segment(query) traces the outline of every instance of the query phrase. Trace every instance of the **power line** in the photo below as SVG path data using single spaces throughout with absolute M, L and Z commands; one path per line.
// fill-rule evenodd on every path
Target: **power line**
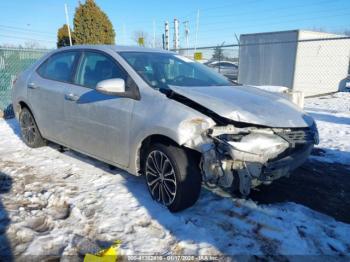
M 5 25 L 0 25 L 1 28 L 8 28 L 6 29 L 11 30 L 9 29 L 14 30 L 27 32 L 39 34 L 46 35 L 54 36 L 54 34 L 52 33 L 47 32 L 43 31 L 34 30 L 26 28 L 17 27 Z
M 303 7 L 315 5 L 315 3 L 311 4 L 284 7 L 276 8 L 271 9 L 259 10 L 260 13 L 264 13 L 272 12 L 269 16 L 269 18 L 272 14 L 274 18 L 276 13 L 276 11 L 293 9 L 293 10 L 297 8 L 303 8 Z M 227 15 L 211 16 L 206 16 L 205 15 L 206 19 L 213 17 L 227 18 L 235 19 L 246 16 L 246 15 L 250 15 L 253 13 L 250 11 L 246 12 L 244 12 L 231 14 Z M 222 24 L 226 24 L 229 22 L 227 21 L 220 21 L 220 20 L 216 22 L 210 22 L 202 23 L 202 26 L 206 25 L 211 26 L 209 25 Z M 323 3 L 334 3 L 334 1 L 338 1 L 340 0 L 335 0 L 331 2 L 328 0 L 327 1 L 323 1 L 318 3 L 318 4 Z M 330 10 L 328 9 L 326 10 L 318 10 L 320 11 L 329 12 Z M 293 13 L 295 14 L 288 15 L 291 16 L 298 15 L 298 13 Z M 258 21 L 255 18 L 254 21 Z M 305 13 L 308 14 L 309 12 Z M 339 7 L 336 8 L 339 9 Z
M 200 9 L 201 13 L 203 11 L 219 9 L 225 8 L 233 6 L 237 6 L 237 3 L 230 3 L 232 4 L 227 4 L 227 5 L 211 7 L 205 8 L 198 8 L 191 11 L 191 12 L 184 16 L 180 17 L 186 19 L 192 14 L 194 18 L 195 17 L 197 13 L 197 10 Z M 253 3 L 260 2 L 259 0 L 253 0 L 251 1 L 245 1 L 244 3 L 245 5 Z M 195 19 L 196 18 L 192 19 L 195 20 Z M 206 15 L 205 17 L 207 17 Z
M 170 15 L 170 19 L 172 17 L 176 17 L 179 21 L 184 20 L 192 20 L 190 19 L 188 19 L 192 13 L 195 17 L 197 15 L 197 11 L 198 9 L 199 8 L 195 9 L 185 15 L 181 16 L 174 15 Z M 148 24 L 148 22 L 151 26 L 152 22 L 152 19 L 146 19 L 144 20 L 133 21 L 130 23 L 128 23 L 128 26 L 142 25 Z M 199 7 L 200 11 L 205 10 L 212 10 L 216 9 L 225 8 L 232 6 L 237 5 L 237 3 L 232 3 L 226 5 L 214 7 L 204 8 L 200 8 Z M 259 0 L 251 0 L 253 1 L 247 1 L 243 3 L 245 4 L 249 4 L 259 2 Z M 164 21 L 169 20 L 169 16 L 167 17 L 165 17 L 157 19 L 157 20 Z M 162 27 L 158 26 L 156 27 L 160 28 Z M 194 20 L 197 18 L 192 19 Z
M 275 12 L 277 11 L 291 9 L 307 7 L 317 5 L 328 3 L 335 4 L 333 3 L 340 0 L 332 0 L 334 1 L 329 0 L 325 0 L 320 2 L 314 3 L 316 2 L 306 4 L 290 6 L 285 6 L 274 8 L 270 8 L 259 10 L 261 12 L 267 12 L 271 11 Z M 231 14 L 227 14 L 211 15 L 207 15 L 206 18 L 213 18 L 220 17 L 218 18 L 227 17 L 235 17 L 252 13 L 251 9 L 250 11 L 237 13 Z
M 234 29 L 240 29 L 241 31 L 245 29 L 246 28 L 250 28 L 255 27 L 258 25 L 261 26 L 272 25 L 279 25 L 284 23 L 295 22 L 297 21 L 295 19 L 291 20 L 289 20 L 279 21 L 278 23 L 275 21 L 267 23 L 260 23 L 258 22 L 262 20 L 252 19 L 249 21 L 256 21 L 257 23 L 257 25 L 243 26 L 240 26 L 220 27 L 220 30 L 231 30 L 230 34 L 232 35 L 233 32 L 231 31 Z M 340 15 L 347 15 L 350 13 L 341 14 L 338 12 L 336 13 L 338 14 L 334 14 L 327 16 L 321 16 L 323 17 L 318 16 L 314 17 L 310 17 L 303 19 L 298 19 L 297 22 L 304 21 L 321 19 L 334 17 L 338 17 Z M 275 17 L 279 19 L 287 17 L 291 17 L 295 16 L 295 14 L 293 15 Z M 218 31 L 217 27 L 216 29 L 205 30 L 205 32 L 213 32 L 213 31 L 217 32 Z M 244 23 L 247 21 L 247 20 L 243 21 L 241 22 Z M 332 10 L 334 11 L 342 11 L 340 10 Z M 350 9 L 346 9 L 344 10 L 349 11 Z M 316 14 L 320 14 L 318 13 L 313 13 Z
M 218 29 L 222 30 L 237 29 L 257 27 L 255 26 L 260 25 L 258 26 L 271 25 L 277 25 L 282 23 L 291 22 L 295 22 L 313 20 L 321 19 L 331 17 L 336 17 L 340 15 L 339 11 L 350 11 L 350 9 L 343 9 L 341 10 L 333 10 L 331 11 L 336 11 L 336 14 L 332 14 L 327 16 L 322 16 L 310 17 L 298 19 L 280 20 L 280 19 L 295 17 L 295 15 L 277 16 L 273 17 L 281 21 L 278 22 L 276 21 L 271 21 L 267 23 L 259 23 L 266 20 L 266 18 L 260 19 L 251 19 L 243 20 L 242 23 L 245 23 L 249 21 L 252 22 L 257 22 L 257 25 L 253 25 L 245 26 L 232 26 L 216 28 L 208 29 L 207 28 L 206 32 L 216 32 L 219 30 Z M 330 13 L 329 11 L 326 11 L 322 12 L 314 12 L 314 14 L 321 14 L 326 13 L 326 14 Z
M 21 37 L 10 35 L 6 35 L 0 34 L 0 37 L 10 38 L 17 39 L 28 40 L 42 42 L 49 42 L 56 43 L 56 41 L 50 40 L 39 39 L 31 38 Z
M 233 3 L 225 5 L 221 6 L 219 6 L 204 8 L 199 9 L 202 11 L 213 10 L 217 9 L 221 9 L 233 6 L 237 6 L 237 3 Z M 245 1 L 244 4 L 245 5 L 258 2 L 262 2 L 259 0 L 252 0 L 250 1 Z
M 197 14 L 198 7 L 195 9 L 185 15 L 181 16 L 174 15 L 170 15 L 170 19 L 172 17 L 176 17 L 179 21 L 184 20 L 186 20 L 192 13 L 195 17 Z M 132 26 L 141 24 L 144 25 L 150 23 L 148 24 L 152 24 L 153 19 L 146 19 L 144 20 L 139 20 L 133 21 L 130 23 L 128 23 L 128 26 Z M 232 6 L 237 5 L 237 3 L 232 3 L 226 5 L 213 7 L 205 8 L 200 8 L 199 7 L 200 11 L 205 10 L 212 10 L 216 9 L 225 8 Z M 246 4 L 247 4 L 259 2 L 259 0 L 250 0 L 252 1 L 247 1 L 243 3 Z M 169 16 L 167 17 L 165 17 L 157 19 L 157 20 L 164 21 L 169 20 Z M 161 27 L 159 26 L 158 26 L 159 28 Z
M 350 36 L 342 36 L 338 37 L 318 38 L 307 39 L 295 40 L 278 41 L 264 42 L 255 43 L 239 44 L 229 44 L 225 45 L 221 44 L 220 47 L 223 48 L 237 47 L 246 46 L 257 46 L 264 45 L 283 44 L 296 43 L 296 42 L 300 43 L 309 42 L 328 41 L 341 40 L 350 40 Z M 196 48 L 202 50 L 209 49 L 213 49 L 219 46 L 217 45 L 213 45 L 215 46 L 206 46 L 198 47 Z M 194 47 L 187 48 L 180 48 L 176 50 L 195 50 L 195 47 Z
M 305 4 L 290 6 L 284 6 L 271 9 L 272 8 L 263 9 L 258 11 L 266 13 L 268 12 L 276 13 L 276 11 L 292 9 L 298 8 L 302 8 L 307 6 L 311 6 L 330 3 L 332 4 L 338 0 L 326 0 L 324 1 L 314 2 Z M 206 15 L 205 18 L 213 18 L 217 17 L 221 18 L 230 17 L 237 18 L 252 13 L 250 10 L 245 12 L 235 13 L 228 15 Z M 195 10 L 194 10 L 184 16 L 176 16 L 181 20 L 185 20 L 189 21 L 194 24 L 195 18 Z M 237 6 L 242 7 L 236 2 L 234 3 L 228 4 L 220 6 L 204 8 L 199 9 L 205 11 L 218 9 L 227 8 L 231 6 Z M 209 26 L 223 24 L 228 24 L 224 21 L 219 21 L 217 22 L 207 22 L 201 23 L 202 29 L 205 25 Z M 144 26 L 148 21 L 151 26 L 151 20 L 144 20 L 128 23 L 128 26 L 134 26 L 138 24 L 142 24 Z M 260 2 L 257 0 L 253 0 L 248 2 L 244 2 L 244 7 L 246 4 L 250 4 Z M 160 26 L 156 26 L 159 31 L 161 31 L 164 29 Z M 295 16 L 296 14 L 286 16 L 281 16 L 281 18 Z M 193 14 L 193 19 L 188 19 L 191 14 Z M 212 31 L 217 31 L 217 29 L 213 29 Z M 328 12 L 330 10 L 325 10 Z M 162 20 L 161 18 L 157 20 Z M 167 18 L 162 19 L 166 20 Z M 207 30 L 205 31 L 211 31 Z
M 1 28 L 2 33 L 9 33 L 14 35 L 27 36 L 32 36 L 45 37 L 52 39 L 55 38 L 52 34 L 52 36 L 44 35 L 33 32 L 26 32 L 18 31 L 11 29 Z

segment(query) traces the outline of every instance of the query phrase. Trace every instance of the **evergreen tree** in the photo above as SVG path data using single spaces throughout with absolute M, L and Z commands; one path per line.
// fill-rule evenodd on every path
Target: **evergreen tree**
M 224 58 L 223 50 L 221 46 L 217 46 L 214 48 L 214 52 L 212 56 L 212 60 L 219 61 L 224 60 L 225 56 Z
M 85 4 L 80 3 L 76 10 L 74 18 L 74 32 L 76 44 L 115 44 L 115 32 L 111 23 L 109 19 L 105 13 L 99 8 L 93 0 L 86 0 Z
M 58 29 L 57 36 L 57 46 L 58 48 L 71 45 L 70 44 L 69 37 L 68 28 L 66 24 L 65 24 L 60 28 Z M 74 36 L 72 31 L 71 32 L 72 42 L 74 45 Z

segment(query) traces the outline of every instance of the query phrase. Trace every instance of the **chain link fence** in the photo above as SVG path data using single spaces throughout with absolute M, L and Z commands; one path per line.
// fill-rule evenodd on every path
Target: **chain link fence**
M 288 31 L 284 32 L 261 34 L 241 35 L 240 44 L 212 46 L 175 50 L 180 54 L 203 63 L 232 80 L 242 84 L 261 86 L 282 86 L 297 91 L 301 91 L 307 96 L 312 96 L 346 90 L 350 90 L 349 66 L 350 54 L 350 37 L 329 37 L 317 38 L 308 32 L 303 35 L 300 31 Z M 0 111 L 7 117 L 14 116 L 11 104 L 11 90 L 13 81 L 19 73 L 27 68 L 49 50 L 12 49 L 6 48 L 0 48 Z
M 182 55 L 192 59 L 196 59 L 197 61 L 206 65 L 212 68 L 216 71 L 224 75 L 234 81 L 237 81 L 238 75 L 239 53 L 239 45 L 226 46 L 220 45 L 219 46 L 209 47 L 199 47 L 195 49 L 194 48 L 190 49 L 181 49 L 177 52 Z
M 0 113 L 6 118 L 10 118 L 14 115 L 11 103 L 11 94 L 12 84 L 18 74 L 27 68 L 43 55 L 50 50 L 21 49 L 7 48 L 0 48 Z
M 240 44 L 234 45 L 223 45 L 185 49 L 180 49 L 176 51 L 180 54 L 196 60 L 208 66 L 232 80 L 241 84 L 259 86 L 279 86 L 286 87 L 294 91 L 299 91 L 303 92 L 305 96 L 312 96 L 325 94 L 340 91 L 349 90 L 350 80 L 349 76 L 350 72 L 349 62 L 350 60 L 350 37 L 331 37 L 315 38 L 315 32 L 286 31 L 282 32 L 261 34 L 241 35 Z

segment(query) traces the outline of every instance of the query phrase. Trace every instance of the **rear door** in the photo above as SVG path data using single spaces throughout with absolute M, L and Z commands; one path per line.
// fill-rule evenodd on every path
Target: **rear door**
M 97 83 L 103 80 L 115 78 L 120 78 L 124 79 L 127 88 L 131 80 L 126 72 L 112 57 L 105 53 L 91 50 L 92 51 L 84 51 L 80 60 L 75 79 L 75 85 L 69 86 L 66 90 L 64 106 L 65 118 L 69 142 L 67 143 L 74 148 L 85 153 L 95 156 L 101 159 L 127 166 L 129 158 L 129 133 L 132 111 L 135 101 L 130 98 L 112 95 L 101 94 L 95 90 Z
M 75 65 L 78 61 L 79 55 L 79 51 L 63 51 L 52 55 L 43 63 L 39 67 L 31 76 L 28 82 L 28 99 L 37 123 L 42 134 L 45 138 L 64 143 L 64 101 L 64 96 L 69 85 L 71 85 Z

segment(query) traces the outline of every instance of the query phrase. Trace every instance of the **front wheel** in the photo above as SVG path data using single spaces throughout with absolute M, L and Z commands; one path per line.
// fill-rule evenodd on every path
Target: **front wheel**
M 201 187 L 201 174 L 196 157 L 189 152 L 177 146 L 171 144 L 167 145 L 159 143 L 150 146 L 149 150 L 146 153 L 144 172 L 148 188 L 151 194 L 153 199 L 167 207 L 172 212 L 180 211 L 193 205 L 197 200 L 199 196 Z

